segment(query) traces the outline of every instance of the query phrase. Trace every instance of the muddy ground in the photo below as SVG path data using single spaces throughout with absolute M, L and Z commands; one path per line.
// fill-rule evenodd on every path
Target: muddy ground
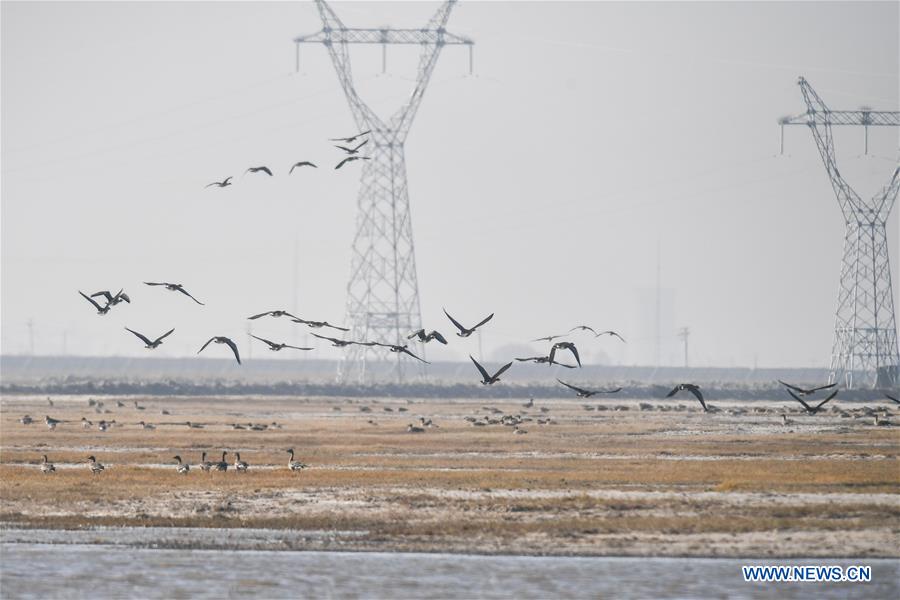
M 542 400 L 526 407 L 522 401 L 292 398 L 97 397 L 64 396 L 48 397 L 5 396 L 0 414 L 0 520 L 5 528 L 83 529 L 107 526 L 185 528 L 163 537 L 170 546 L 554 554 L 671 556 L 900 557 L 900 413 L 887 403 L 830 403 L 825 413 L 807 417 L 785 401 L 717 403 L 717 413 L 702 413 L 695 402 L 684 400 Z M 248 472 L 204 473 L 198 467 L 202 450 L 217 460 L 223 450 L 249 463 Z M 253 536 L 199 535 L 196 528 L 278 530 L 277 534 Z M 287 470 L 288 447 L 309 467 L 297 473 Z M 177 453 L 193 467 L 187 475 L 177 474 L 173 458 Z M 43 453 L 55 464 L 56 473 L 42 474 L 38 464 Z M 107 468 L 93 476 L 85 460 L 91 454 Z M 420 417 L 433 422 L 421 432 L 408 433 L 408 424 L 421 425 Z M 43 423 L 44 415 L 63 421 L 51 430 Z M 18 422 L 26 413 L 36 421 L 28 426 Z M 875 425 L 876 415 L 898 425 Z M 98 430 L 99 421 L 115 422 L 105 431 Z M 143 429 L 137 422 L 153 423 L 155 430 Z

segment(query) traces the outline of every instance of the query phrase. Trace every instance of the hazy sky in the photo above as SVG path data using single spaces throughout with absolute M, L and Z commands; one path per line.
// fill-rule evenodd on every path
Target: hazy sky
M 778 117 L 806 110 L 796 80 L 803 73 L 831 108 L 898 110 L 899 3 L 552 3 L 460 2 L 447 27 L 475 39 L 475 76 L 468 77 L 468 56 L 463 48 L 445 48 L 407 142 L 407 166 L 424 326 L 451 332 L 441 307 L 470 323 L 496 312 L 482 339 L 486 354 L 582 323 L 622 331 L 629 345 L 607 340 L 583 345 L 589 359 L 645 364 L 653 360 L 657 261 L 660 256 L 666 362 L 680 361 L 675 327 L 690 326 L 691 362 L 702 365 L 823 366 L 829 361 L 843 229 L 841 216 L 809 131 L 801 127 L 788 129 L 785 157 L 778 157 Z M 177 328 L 158 356 L 190 355 L 212 334 L 232 335 L 246 345 L 247 314 L 295 306 L 304 318 L 343 322 L 360 169 L 331 169 L 339 157 L 326 138 L 353 133 L 354 123 L 324 47 L 303 46 L 300 73 L 295 75 L 293 37 L 322 27 L 312 2 L 94 3 L 2 2 L 2 353 L 29 351 L 28 319 L 33 319 L 35 352 L 82 354 L 146 355 L 124 325 L 155 335 Z M 357 47 L 352 54 L 358 89 L 381 115 L 394 111 L 410 93 L 418 49 L 390 47 L 387 76 L 381 76 L 378 47 Z M 841 172 L 861 194 L 869 196 L 886 183 L 898 160 L 898 130 L 871 130 L 869 157 L 863 157 L 863 131 L 847 129 L 835 132 Z M 337 3 L 334 8 L 348 26 L 420 26 L 438 8 L 435 2 L 385 3 Z M 122 288 L 135 300 L 101 319 L 76 292 Z M 271 339 L 302 342 L 304 331 L 283 321 L 255 322 L 253 332 Z M 180 281 L 208 306 L 139 283 L 144 280 Z M 428 352 L 434 360 L 458 360 L 478 346 L 475 338 Z M 895 208 L 890 228 L 895 304 L 898 296 L 898 212 Z M 320 169 L 286 177 L 287 167 L 301 158 L 320 162 Z M 247 166 L 271 165 L 277 177 L 240 176 Z M 204 184 L 234 174 L 237 184 L 222 191 Z M 340 351 L 324 346 L 311 356 L 336 357 Z M 273 356 L 256 345 L 254 356 Z

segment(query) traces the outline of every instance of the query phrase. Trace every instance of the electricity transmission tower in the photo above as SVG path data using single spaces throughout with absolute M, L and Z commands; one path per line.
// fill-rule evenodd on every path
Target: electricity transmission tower
M 900 381 L 897 334 L 894 310 L 886 223 L 900 188 L 900 167 L 896 168 L 889 183 L 869 200 L 862 199 L 843 179 L 837 167 L 833 145 L 832 126 L 864 126 L 868 142 L 868 128 L 875 126 L 900 126 L 900 112 L 874 111 L 866 108 L 858 111 L 831 111 L 805 79 L 801 77 L 798 82 L 808 109 L 801 115 L 780 119 L 781 125 L 806 125 L 811 131 L 828 174 L 846 225 L 838 295 L 829 383 L 841 382 L 848 388 L 863 386 L 895 388 Z
M 324 27 L 318 33 L 295 38 L 299 66 L 299 44 L 304 43 L 322 43 L 328 50 L 349 105 L 358 131 L 371 131 L 369 160 L 363 166 L 358 197 L 357 227 L 352 247 L 351 272 L 347 290 L 347 314 L 351 329 L 349 339 L 401 345 L 407 342 L 405 335 L 421 327 L 421 319 L 413 239 L 405 165 L 404 144 L 442 48 L 446 45 L 465 45 L 469 47 L 471 72 L 473 43 L 470 39 L 447 32 L 445 27 L 456 0 L 445 1 L 424 27 L 411 29 L 383 28 L 347 28 L 324 0 L 315 0 Z M 352 79 L 349 48 L 351 44 L 381 44 L 384 69 L 387 44 L 419 45 L 421 52 L 416 81 L 410 97 L 391 117 L 383 121 L 358 95 Z M 388 349 L 354 345 L 349 347 L 338 376 L 343 380 L 371 381 L 375 375 L 371 366 L 377 364 L 390 365 L 390 373 L 396 381 L 402 381 L 406 357 L 399 353 L 390 361 Z M 424 374 L 422 363 L 415 361 L 420 374 Z M 416 352 L 424 357 L 423 347 Z

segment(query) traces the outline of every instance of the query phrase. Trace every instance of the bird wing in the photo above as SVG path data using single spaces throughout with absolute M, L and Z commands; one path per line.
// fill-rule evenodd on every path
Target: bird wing
M 116 296 L 116 297 L 121 299 L 130 304 L 131 303 L 131 299 L 130 298 L 124 291 L 120 291 Z
M 222 184 L 226 184 L 234 177 L 230 176 L 224 180 L 223 179 Z
M 234 354 L 238 364 L 241 364 L 241 360 L 239 354 L 238 349 L 235 343 L 229 338 L 225 338 L 225 343 L 230 347 Z
M 466 328 L 464 327 L 457 321 L 447 312 L 445 308 L 442 310 L 446 313 L 445 314 L 454 325 L 458 328 L 460 332 L 462 332 L 466 331 Z
M 493 376 L 492 379 L 496 379 L 497 378 L 512 366 L 513 362 L 509 362 L 498 370 Z
M 197 354 L 201 353 L 215 338 L 214 336 L 213 338 L 211 338 L 198 350 Z
M 253 320 L 269 315 L 272 311 L 268 311 L 263 313 L 258 314 L 248 317 L 248 320 Z
M 145 285 L 152 286 L 161 286 L 168 285 L 167 283 L 163 282 L 144 282 Z
M 897 398 L 890 395 L 886 393 L 883 394 L 890 400 L 898 404 L 900 404 L 900 399 Z
M 566 383 L 561 380 L 557 378 L 557 381 L 563 385 L 579 393 L 588 393 L 588 390 L 583 389 L 573 385 Z
M 569 330 L 569 332 L 571 332 L 577 330 L 583 330 L 590 331 L 596 335 L 597 333 L 592 327 L 584 325 L 578 325 L 580 326 L 576 326 Z
M 424 328 L 414 332 L 407 336 L 407 339 L 411 339 L 418 336 L 422 340 L 425 336 L 425 332 Z
M 95 301 L 90 297 L 84 294 L 83 292 L 79 291 L 79 294 L 91 303 L 98 311 L 102 310 L 102 307 Z
M 449 344 L 448 343 L 447 341 L 441 333 L 435 330 L 434 330 L 428 335 L 431 337 L 441 343 L 445 345 Z
M 353 152 L 357 152 L 361 147 L 368 143 L 369 140 L 368 139 L 362 142 L 353 149 Z
M 341 145 L 335 145 L 335 147 L 344 151 L 350 154 L 354 153 L 355 151 L 351 149 Z
M 167 337 L 175 331 L 174 327 L 167 332 L 155 340 L 155 342 L 158 342 L 162 340 Z
M 698 399 L 702 406 L 705 412 L 708 412 L 708 409 L 701 392 L 697 386 L 688 386 L 687 389 Z
M 515 358 L 514 360 L 522 362 L 526 362 L 536 360 L 542 357 L 529 357 L 527 358 Z
M 491 320 L 495 313 L 491 313 L 491 314 L 473 327 L 472 326 L 472 330 L 474 330 Z
M 314 350 L 314 348 L 308 347 L 299 347 L 290 345 L 286 345 L 283 347 L 295 349 L 308 351 L 310 350 Z
M 401 352 L 405 353 L 418 360 L 424 363 L 429 364 L 431 364 L 429 362 L 419 357 L 412 352 L 408 349 L 406 348 L 402 348 Z
M 545 336 L 547 337 L 538 338 L 533 340 L 531 340 L 535 342 L 540 341 L 546 341 L 550 342 L 557 337 L 561 337 L 559 336 Z
M 616 393 L 622 390 L 624 388 L 618 387 L 620 388 L 616 388 L 609 390 L 601 390 L 597 392 L 599 393 Z
M 809 393 L 813 393 L 817 391 L 818 391 L 835 387 L 838 383 L 833 383 L 828 385 L 812 388 L 812 389 L 807 392 Z
M 252 337 L 256 339 L 265 343 L 271 347 L 275 347 L 279 345 L 275 343 L 263 338 L 250 334 L 250 337 Z
M 838 393 L 838 390 L 834 390 L 828 397 L 818 404 L 816 405 L 815 409 L 817 410 L 819 409 L 834 398 Z
M 329 337 L 320 335 L 313 332 L 311 332 L 311 335 L 318 338 L 323 339 L 330 341 L 334 343 L 340 343 L 344 341 L 333 338 Z
M 611 330 L 607 331 L 605 331 L 597 335 L 598 338 L 599 336 L 600 335 L 607 334 L 618 338 L 624 343 L 625 341 L 623 337 L 616 332 Z
M 789 389 L 788 392 L 793 398 L 803 405 L 806 410 L 809 411 L 811 410 L 811 407 L 803 400 Z M 790 386 L 788 387 L 792 387 L 794 386 Z
M 490 377 L 486 370 L 470 355 L 470 358 L 477 368 L 481 374 L 484 381 L 490 380 Z
M 145 344 L 150 345 L 152 344 L 151 340 L 139 333 L 126 327 L 125 326 L 125 330 L 130 332 L 136 336 L 144 342 Z
M 335 170 L 340 169 L 344 164 L 353 159 L 353 156 L 342 159 L 334 168 Z
M 108 303 L 112 301 L 114 299 L 113 298 L 112 294 L 108 291 L 101 291 L 90 295 L 91 299 L 92 298 L 100 296 L 105 296 L 107 300 Z
M 568 348 L 573 354 L 579 367 L 581 367 L 580 359 L 578 351 L 574 344 L 569 344 Z
M 807 393 L 807 390 L 805 390 L 796 386 L 787 383 L 781 380 L 777 380 L 779 383 L 788 388 L 795 391 L 802 393 Z
M 213 186 L 221 186 L 220 182 L 213 182 L 203 187 L 206 188 Z
M 326 322 L 325 325 L 327 327 L 341 331 L 348 332 L 351 330 L 348 328 L 337 326 L 332 325 Z
M 264 166 L 259 169 L 257 169 L 266 173 L 270 176 L 274 175 L 273 174 L 271 170 L 268 167 Z
M 557 362 L 553 363 L 564 368 L 568 368 L 572 369 L 577 367 L 574 365 L 570 365 L 563 363 Z
M 680 392 L 680 386 L 676 386 L 668 393 L 667 393 L 665 397 L 668 398 L 674 396 L 679 390 Z
M 557 349 L 555 345 L 551 348 L 548 359 L 551 366 L 554 362 L 555 354 Z
M 178 287 L 178 291 L 179 291 L 189 297 L 197 303 L 201 305 L 205 305 L 194 297 L 182 287 Z

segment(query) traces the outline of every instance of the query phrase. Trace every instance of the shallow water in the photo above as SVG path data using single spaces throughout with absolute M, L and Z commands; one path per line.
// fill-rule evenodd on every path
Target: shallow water
M 24 531 L 11 536 L 5 531 L 0 549 L 0 586 L 3 598 L 226 598 L 249 597 L 278 598 L 547 598 L 648 597 L 811 598 L 900 598 L 900 559 L 807 560 L 587 557 L 483 556 L 442 554 L 159 549 L 134 547 L 140 531 L 121 531 L 121 535 L 106 530 L 92 539 L 109 543 L 90 543 L 92 532 L 34 532 L 34 539 L 54 539 L 54 543 L 22 542 Z M 748 564 L 812 564 L 871 565 L 874 579 L 869 583 L 815 584 L 811 583 L 745 584 L 739 567 Z

